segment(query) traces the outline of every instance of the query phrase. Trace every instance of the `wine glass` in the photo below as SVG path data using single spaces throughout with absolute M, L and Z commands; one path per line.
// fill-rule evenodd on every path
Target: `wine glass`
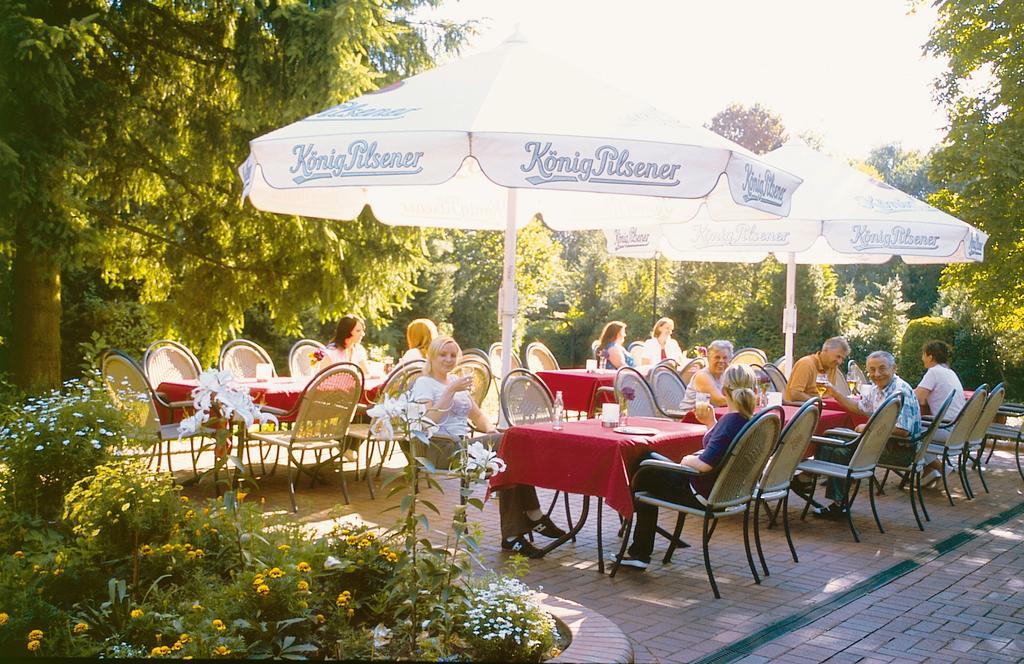
M 827 377 L 824 373 L 820 373 L 816 375 L 815 383 L 815 387 L 819 397 L 824 398 L 828 390 L 828 381 Z
M 853 378 L 847 378 L 847 384 L 850 395 L 855 395 L 858 393 L 860 384 L 859 381 Z

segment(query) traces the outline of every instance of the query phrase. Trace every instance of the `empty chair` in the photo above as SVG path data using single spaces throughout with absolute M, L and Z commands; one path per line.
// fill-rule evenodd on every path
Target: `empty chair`
M 472 399 L 477 406 L 481 406 L 489 390 L 493 378 L 489 364 L 475 355 L 464 355 L 455 368 L 454 373 L 461 377 L 470 375 L 473 379 L 473 386 L 470 391 Z
M 510 426 L 552 421 L 553 415 L 553 398 L 549 389 L 533 372 L 522 368 L 512 370 L 502 382 L 499 399 L 503 415 Z
M 470 356 L 475 356 L 481 359 L 486 363 L 490 364 L 490 358 L 487 352 L 481 349 L 477 348 L 470 348 L 468 349 L 464 349 L 462 352 L 463 357 Z
M 247 378 L 252 379 L 257 377 L 257 365 L 262 364 L 270 364 L 273 377 L 278 374 L 273 366 L 273 362 L 268 353 L 256 343 L 245 339 L 236 339 L 228 342 L 222 347 L 219 360 L 219 368 L 230 372 L 237 378 Z
M 248 438 L 286 449 L 289 468 L 289 494 L 293 512 L 298 510 L 295 495 L 295 480 L 299 472 L 307 472 L 315 482 L 321 468 L 328 463 L 341 460 L 347 445 L 348 429 L 362 393 L 362 375 L 357 366 L 347 363 L 342 363 L 328 367 L 313 378 L 302 394 L 296 407 L 298 411 L 293 428 L 284 431 L 250 433 Z M 312 472 L 303 468 L 306 453 L 311 453 L 315 460 Z M 345 503 L 350 502 L 343 472 L 341 478 Z M 368 480 L 372 497 L 374 490 Z
M 408 391 L 414 382 L 422 373 L 425 363 L 424 359 L 415 359 L 402 363 L 395 367 L 385 379 L 378 393 L 378 400 L 382 400 L 386 397 L 393 399 Z M 393 448 L 393 441 L 383 441 L 373 438 L 370 432 L 369 423 L 351 423 L 348 430 L 349 437 L 363 441 L 369 441 L 374 444 L 379 443 L 381 458 L 375 475 L 379 477 L 384 464 L 391 455 Z M 366 471 L 368 475 L 372 462 L 373 449 L 375 445 L 367 446 Z
M 694 358 L 688 362 L 678 371 L 681 379 L 685 385 L 688 385 L 690 381 L 697 372 L 707 366 L 707 362 L 705 358 Z
M 784 376 L 788 376 L 789 372 L 789 365 L 786 359 L 785 354 L 776 359 L 773 363 L 783 374 Z
M 161 340 L 153 343 L 145 351 L 142 362 L 142 369 L 150 384 L 155 387 L 166 381 L 187 380 L 197 380 L 202 371 L 201 364 L 196 356 L 184 345 L 171 340 Z
M 668 535 L 670 544 L 663 560 L 667 565 L 680 542 L 679 538 L 687 514 L 703 518 L 702 548 L 706 572 L 715 597 L 721 597 L 711 566 L 709 551 L 709 540 L 720 518 L 744 515 L 744 540 L 749 568 L 756 583 L 760 583 L 750 550 L 747 523 L 755 485 L 762 473 L 770 454 L 777 444 L 781 422 L 777 408 L 772 408 L 756 413 L 734 437 L 720 466 L 720 470 L 706 500 L 701 509 L 661 499 L 651 493 L 636 488 L 646 473 L 657 469 L 677 473 L 680 483 L 701 475 L 698 471 L 673 462 L 650 459 L 642 461 L 631 482 L 634 504 L 644 504 L 677 512 L 677 519 L 674 531 L 671 535 L 659 530 L 664 535 Z M 633 518 L 627 519 L 624 531 L 626 535 L 611 571 L 611 577 L 615 575 L 629 543 L 629 534 Z
M 760 367 L 764 374 L 768 376 L 771 386 L 769 391 L 784 393 L 787 383 L 787 379 L 779 368 L 774 363 L 767 363 Z
M 855 382 L 855 384 L 862 385 L 868 384 L 869 381 L 861 368 L 852 358 L 848 363 L 847 372 L 847 380 Z
M 962 463 L 964 467 L 964 478 L 967 479 L 968 462 L 972 465 L 976 470 L 986 493 L 990 492 L 983 474 L 983 465 L 982 460 L 988 428 L 992 425 L 1005 399 L 1005 388 L 1003 383 L 999 383 L 991 391 L 986 398 L 985 404 L 976 422 L 968 436 L 962 457 Z M 973 498 L 974 494 L 972 487 L 968 479 L 966 486 L 969 497 Z
M 822 404 L 821 399 L 815 398 L 804 403 L 782 431 L 778 444 L 768 462 L 754 492 L 754 512 L 753 516 L 755 543 L 761 566 L 765 576 L 770 575 L 763 552 L 760 536 L 759 521 L 759 512 L 762 502 L 768 509 L 770 501 L 777 500 L 778 504 L 773 512 L 769 511 L 772 521 L 782 512 L 784 532 L 794 562 L 799 562 L 791 534 L 788 517 L 788 502 L 789 490 L 798 465 L 803 458 L 820 419 Z
M 933 440 L 926 452 L 942 458 L 942 468 L 941 477 L 944 490 L 951 507 L 954 503 L 948 484 L 946 467 L 951 465 L 954 458 L 962 486 L 966 497 L 970 498 L 966 474 L 964 458 L 968 440 L 985 404 L 988 392 L 986 384 L 977 388 L 952 423 L 941 426 L 946 440 Z
M 626 401 L 628 412 L 631 416 L 665 418 L 669 417 L 658 406 L 650 386 L 637 370 L 629 367 L 621 367 L 616 374 L 614 384 L 615 396 L 620 403 Z M 627 390 L 632 392 L 632 399 L 627 397 Z
M 499 378 L 502 374 L 502 355 L 503 351 L 501 342 L 495 342 L 488 348 L 488 354 L 492 375 Z M 511 355 L 511 369 L 522 368 L 522 363 L 517 355 L 513 352 Z
M 754 348 L 744 348 L 735 352 L 730 364 L 736 364 L 749 365 L 754 364 L 763 365 L 768 362 L 766 354 L 762 350 Z
M 815 476 L 821 475 L 843 481 L 842 497 L 843 511 L 855 541 L 859 542 L 859 534 L 852 520 L 852 506 L 863 479 L 869 479 L 868 493 L 874 518 L 880 532 L 884 532 L 875 504 L 873 486 L 875 481 L 874 474 L 878 460 L 896 424 L 903 401 L 903 394 L 894 394 L 886 399 L 875 411 L 861 433 L 851 440 L 843 440 L 836 438 L 815 436 L 811 439 L 819 445 L 854 446 L 854 452 L 848 463 L 844 464 L 817 459 L 805 460 L 798 465 L 798 469 Z M 803 514 L 805 516 L 813 501 L 815 483 L 810 486 Z
M 288 362 L 290 376 L 297 378 L 309 378 L 319 372 L 324 366 L 323 360 L 318 360 L 313 356 L 316 351 L 324 351 L 325 345 L 320 342 L 312 339 L 301 339 L 294 344 L 289 351 Z
M 686 388 L 673 364 L 674 360 L 666 360 L 653 368 L 649 374 L 648 379 L 652 389 L 656 403 L 662 412 L 673 417 L 681 416 L 682 412 L 678 413 Z
M 1021 460 L 1021 443 L 1024 433 L 1020 424 L 1014 425 L 1007 423 L 995 423 L 990 425 L 986 433 L 988 438 L 993 439 L 993 445 L 990 449 L 988 457 L 990 458 L 995 448 L 995 441 L 1004 440 L 1014 444 L 1014 454 L 1018 472 L 1024 480 L 1024 467 Z M 1004 402 L 999 414 L 1004 416 L 1018 418 L 1024 416 L 1024 404 Z
M 921 478 L 925 463 L 925 455 L 936 433 L 941 426 L 943 417 L 955 396 L 955 392 L 951 391 L 934 415 L 932 421 L 918 437 L 905 439 L 893 437 L 883 452 L 878 463 L 878 467 L 886 469 L 886 474 L 879 484 L 878 493 L 882 492 L 886 480 L 890 471 L 895 472 L 907 486 L 914 516 L 920 531 L 925 529 L 918 513 L 917 505 L 918 501 L 925 518 L 930 521 L 923 499 L 923 493 L 921 489 Z
M 550 371 L 559 369 L 559 364 L 547 346 L 537 340 L 527 345 L 526 350 L 526 355 L 527 367 L 532 371 Z
M 168 472 L 172 472 L 170 443 L 179 437 L 177 424 L 161 424 L 158 407 L 169 409 L 191 407 L 192 401 L 167 402 L 154 392 L 141 367 L 123 351 L 111 349 L 103 353 L 101 360 L 102 379 L 114 405 L 125 414 L 128 421 L 135 427 L 134 436 L 140 440 L 151 442 L 150 459 L 156 461 L 157 470 L 161 467 L 161 455 L 166 453 Z

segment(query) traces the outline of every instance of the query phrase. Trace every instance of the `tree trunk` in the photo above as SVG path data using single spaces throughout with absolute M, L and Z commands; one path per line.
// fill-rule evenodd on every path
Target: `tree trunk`
M 11 355 L 14 381 L 17 385 L 30 390 L 47 389 L 59 386 L 61 382 L 61 339 L 60 335 L 61 307 L 60 271 L 58 262 L 53 253 L 36 249 L 29 239 L 31 233 L 30 222 L 24 221 L 18 224 L 15 255 L 13 263 L 13 326 Z

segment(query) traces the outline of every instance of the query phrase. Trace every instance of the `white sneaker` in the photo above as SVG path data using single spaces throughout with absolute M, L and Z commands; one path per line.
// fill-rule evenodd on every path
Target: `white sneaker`
M 619 561 L 619 565 L 641 570 L 645 570 L 649 567 L 649 562 L 627 555 Z
M 942 476 L 939 470 L 933 469 L 924 474 L 921 479 L 921 486 L 924 488 L 929 488 L 935 484 Z

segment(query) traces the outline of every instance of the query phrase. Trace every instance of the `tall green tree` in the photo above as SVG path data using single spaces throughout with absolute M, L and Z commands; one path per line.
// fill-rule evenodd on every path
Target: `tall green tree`
M 783 122 L 779 116 L 759 103 L 749 107 L 734 102 L 713 117 L 706 128 L 739 144 L 757 154 L 764 154 L 782 145 L 788 138 Z
M 60 377 L 61 270 L 77 261 L 99 266 L 108 282 L 137 282 L 142 301 L 151 305 L 165 333 L 183 337 L 209 358 L 224 337 L 242 328 L 245 308 L 261 304 L 284 329 L 298 329 L 300 314 L 313 307 L 323 319 L 351 309 L 373 318 L 395 312 L 410 295 L 423 250 L 418 230 L 380 229 L 367 210 L 351 224 L 263 214 L 239 205 L 240 188 L 234 168 L 245 158 L 248 139 L 431 65 L 436 54 L 454 50 L 465 36 L 466 25 L 415 25 L 412 12 L 440 0 L 328 0 L 312 3 L 247 0 L 63 1 L 0 0 L 0 157 L 11 186 L 0 191 L 0 227 L 14 245 L 12 316 L 17 320 L 12 340 L 15 380 L 24 385 L 53 385 Z
M 1024 212 L 1024 52 L 1021 48 L 1024 4 L 1011 0 L 964 0 L 938 4 L 938 19 L 926 47 L 928 52 L 947 61 L 949 67 L 937 83 L 938 98 L 948 111 L 949 126 L 944 143 L 934 154 L 931 175 L 945 186 L 931 197 L 931 202 L 990 234 L 983 263 L 950 266 L 943 274 L 944 289 L 960 292 L 970 299 L 999 335 L 1015 341 L 1004 345 L 1006 356 L 1020 362 L 1024 356 L 1019 340 L 1024 336 L 1024 244 L 1020 242 Z

